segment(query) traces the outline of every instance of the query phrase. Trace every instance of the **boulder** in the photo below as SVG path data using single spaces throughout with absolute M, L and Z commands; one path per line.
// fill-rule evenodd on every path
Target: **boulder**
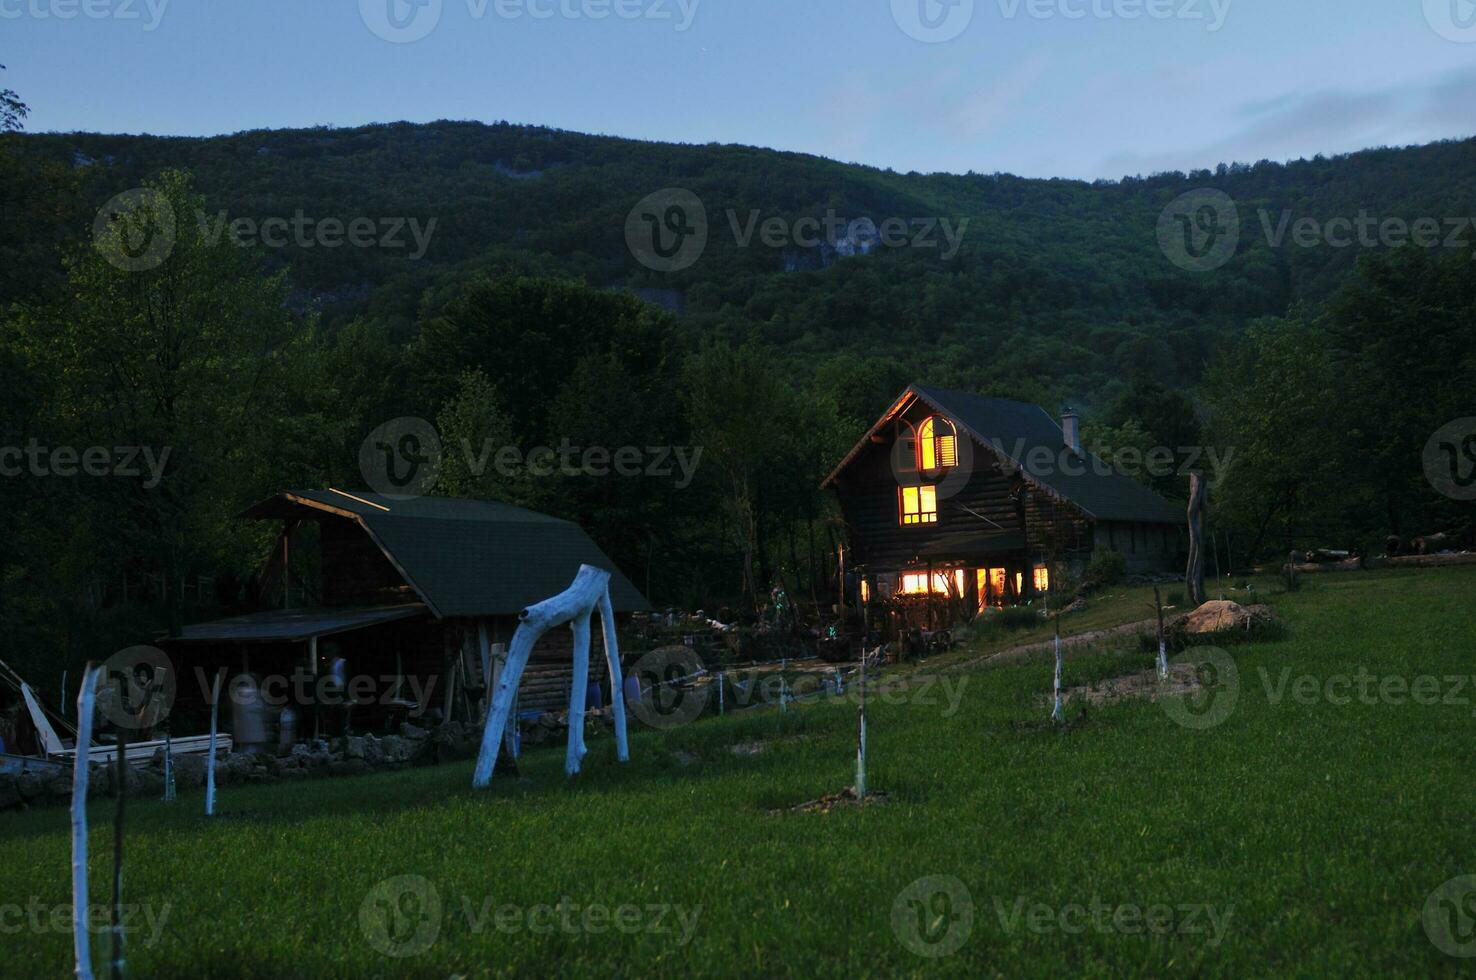
M 28 771 L 20 774 L 15 781 L 18 794 L 23 801 L 31 801 L 42 795 L 45 790 L 45 777 L 35 772 Z
M 348 758 L 341 761 L 334 762 L 328 765 L 328 773 L 333 776 L 350 776 L 367 774 L 373 770 L 363 758 Z
M 380 765 L 386 760 L 382 741 L 372 735 L 364 736 L 364 759 L 372 766 Z
M 406 761 L 409 757 L 411 750 L 405 739 L 396 735 L 391 735 L 379 740 L 379 749 L 382 754 L 383 761 L 387 763 L 400 763 Z
M 186 755 L 176 755 L 173 760 L 176 785 L 178 789 L 196 789 L 202 787 L 205 781 L 206 757 L 202 754 L 190 754 Z
M 1278 618 L 1269 606 L 1262 605 L 1244 606 L 1229 600 L 1212 600 L 1174 621 L 1174 630 L 1184 636 L 1193 637 L 1202 637 L 1231 632 L 1249 632 L 1254 628 L 1275 623 Z
M 344 741 L 344 754 L 346 758 L 353 759 L 364 759 L 366 752 L 366 741 L 364 737 L 360 736 L 349 736 Z
M 429 737 L 429 731 L 407 722 L 402 723 L 400 733 L 404 738 L 417 740 Z
M 149 798 L 162 797 L 164 785 L 162 774 L 149 768 L 133 768 L 129 775 L 129 796 L 139 798 Z

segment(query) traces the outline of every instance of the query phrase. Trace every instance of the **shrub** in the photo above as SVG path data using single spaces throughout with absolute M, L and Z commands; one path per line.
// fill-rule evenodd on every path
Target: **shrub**
M 1028 629 L 1041 624 L 1041 618 L 1037 610 L 1028 606 L 1003 607 L 991 619 L 1001 628 L 1012 631 Z
M 1098 588 L 1108 587 L 1120 583 L 1126 574 L 1126 557 L 1117 551 L 1104 549 L 1095 552 L 1088 566 L 1086 574 L 1086 584 Z

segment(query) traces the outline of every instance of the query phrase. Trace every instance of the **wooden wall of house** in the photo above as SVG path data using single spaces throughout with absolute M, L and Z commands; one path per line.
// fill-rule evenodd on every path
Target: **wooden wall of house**
M 322 599 L 325 606 L 359 606 L 416 601 L 417 596 L 377 545 L 358 524 L 350 520 L 334 516 L 326 516 L 319 520 L 320 532 Z

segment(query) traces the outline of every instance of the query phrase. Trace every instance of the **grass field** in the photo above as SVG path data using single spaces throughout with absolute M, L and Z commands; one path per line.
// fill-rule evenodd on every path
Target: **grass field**
M 1096 709 L 1061 732 L 1045 723 L 1046 662 L 953 673 L 871 704 L 871 786 L 889 794 L 890 803 L 823 814 L 773 813 L 850 785 L 854 770 L 854 705 L 836 700 L 784 713 L 764 710 L 633 737 L 631 764 L 617 768 L 609 739 L 594 742 L 582 777 L 564 780 L 561 748 L 525 755 L 523 776 L 473 794 L 468 764 L 343 780 L 223 790 L 216 819 L 203 818 L 200 795 L 130 806 L 125 900 L 139 909 L 128 958 L 135 977 L 419 977 L 533 975 L 1062 976 L 1469 975 L 1476 961 L 1455 956 L 1476 930 L 1476 898 L 1453 889 L 1451 907 L 1426 902 L 1443 882 L 1476 872 L 1476 570 L 1309 575 L 1303 591 L 1272 597 L 1290 629 L 1281 641 L 1230 648 L 1238 669 L 1189 716 L 1145 700 Z M 70 903 L 67 812 L 52 808 L 0 817 L 0 975 L 35 977 L 69 974 L 70 934 L 48 912 Z M 1072 662 L 1068 684 L 1145 669 L 1149 658 L 1126 652 Z M 109 804 L 93 809 L 92 895 L 106 896 L 111 836 Z

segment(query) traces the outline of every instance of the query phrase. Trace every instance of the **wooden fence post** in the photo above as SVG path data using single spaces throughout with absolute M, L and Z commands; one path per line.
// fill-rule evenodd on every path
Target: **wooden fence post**
M 1063 670 L 1063 654 L 1060 635 L 1059 617 L 1055 621 L 1055 657 L 1054 680 L 1054 704 L 1051 716 L 1052 721 L 1059 723 L 1064 722 L 1064 708 L 1062 696 Z
M 212 696 L 211 722 L 206 775 L 205 812 L 207 816 L 214 816 L 215 797 L 218 719 L 219 698 L 221 693 L 222 680 L 225 672 L 223 668 L 217 674 L 213 685 Z
M 855 790 L 858 801 L 864 800 L 867 794 L 866 764 L 867 748 L 867 725 L 865 700 L 866 694 L 865 682 L 866 674 L 866 652 L 863 643 L 858 686 L 858 741 Z
M 71 813 L 72 837 L 73 915 L 75 973 L 78 980 L 93 980 L 88 928 L 88 845 L 87 806 L 89 767 L 89 756 L 98 672 L 101 668 L 95 663 L 90 663 L 84 668 L 77 700 L 77 732 L 76 751 L 73 761 L 73 793 Z
M 1166 639 L 1163 612 L 1163 607 L 1159 589 L 1156 585 L 1154 590 L 1157 619 L 1157 632 L 1158 648 L 1157 671 L 1160 681 L 1168 679 L 1168 667 L 1166 655 Z

